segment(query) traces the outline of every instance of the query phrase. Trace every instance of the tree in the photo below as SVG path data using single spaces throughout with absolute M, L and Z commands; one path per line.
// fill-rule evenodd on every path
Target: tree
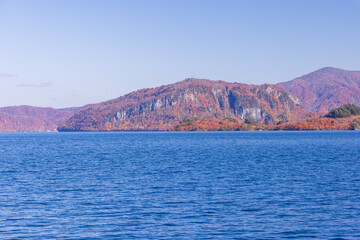
M 246 123 L 250 125 L 256 125 L 256 122 L 252 117 L 248 116 L 247 118 L 246 116 L 245 123 Z

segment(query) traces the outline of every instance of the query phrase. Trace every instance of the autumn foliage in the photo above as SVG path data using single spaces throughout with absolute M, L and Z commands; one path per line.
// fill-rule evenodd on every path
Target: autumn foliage
M 299 97 L 303 108 L 308 111 L 318 112 L 316 113 L 324 114 L 335 108 L 345 104 L 354 103 L 352 104 L 360 105 L 360 71 L 349 71 L 330 67 L 326 67 L 290 81 L 277 84 L 278 86 L 291 93 Z
M 55 131 L 59 125 L 63 123 L 71 117 L 76 112 L 75 108 L 70 110 L 62 109 L 44 108 L 40 107 L 24 106 L 14 106 L 10 107 L 6 107 L 0 108 L 0 132 L 36 132 Z
M 312 118 L 304 119 L 299 121 L 291 122 L 281 122 L 277 124 L 267 125 L 251 124 L 236 122 L 232 120 L 227 118 L 220 120 L 215 118 L 197 119 L 185 119 L 172 129 L 169 130 L 182 131 L 255 131 L 278 130 L 358 130 L 360 126 L 360 116 L 354 116 L 352 117 L 344 118 L 340 119 L 324 118 Z
M 177 83 L 150 89 L 145 89 L 133 92 L 116 99 L 93 105 L 86 109 L 75 114 L 72 118 L 58 129 L 62 131 L 105 131 L 128 130 L 170 130 L 175 128 L 179 123 L 185 119 L 215 119 L 219 122 L 223 119 L 237 119 L 238 123 L 244 123 L 246 119 L 250 119 L 257 124 L 271 124 L 281 121 L 293 121 L 306 117 L 307 113 L 300 107 L 296 97 L 277 87 L 271 84 L 255 85 L 249 85 L 238 83 L 231 83 L 220 81 L 213 81 L 201 79 L 187 79 Z M 233 123 L 222 126 L 224 128 L 233 128 L 237 124 Z

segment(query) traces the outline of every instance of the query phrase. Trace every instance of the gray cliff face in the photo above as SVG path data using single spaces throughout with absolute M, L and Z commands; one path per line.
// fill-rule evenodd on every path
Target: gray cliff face
M 249 117 L 256 120 L 261 119 L 263 117 L 262 110 L 263 109 L 259 108 L 253 107 L 255 108 L 247 108 L 243 109 L 242 114 L 240 116 L 241 119 L 244 120 L 248 117 Z
M 142 103 L 137 106 L 129 108 L 123 108 L 116 112 L 114 116 L 106 117 L 104 122 L 121 122 L 130 119 L 135 116 L 149 116 L 154 113 L 161 114 L 170 114 L 174 111 L 174 107 L 183 108 L 195 108 L 199 111 L 206 112 L 213 112 L 215 109 L 221 117 L 235 117 L 243 121 L 249 117 L 255 120 L 260 120 L 268 115 L 257 99 L 253 96 L 244 96 L 232 90 L 221 85 L 217 85 L 210 88 L 200 89 L 194 87 L 188 88 Z M 290 108 L 292 103 L 299 104 L 298 98 L 289 94 L 282 92 L 275 88 L 268 86 L 265 91 L 269 96 L 273 96 L 277 99 L 281 99 L 288 98 L 291 102 L 285 105 Z M 204 97 L 204 94 L 208 99 L 213 100 L 213 103 L 205 107 L 199 96 Z M 255 89 L 254 91 L 255 95 L 260 93 L 260 89 Z
M 215 82 L 207 80 L 193 80 L 189 79 L 172 85 L 168 85 L 153 89 L 145 89 L 134 92 L 113 100 L 96 105 L 92 109 L 81 112 L 68 121 L 68 125 L 73 125 L 77 129 L 146 129 L 157 129 L 155 126 L 161 125 L 163 129 L 178 123 L 186 118 L 216 118 L 220 119 L 229 117 L 238 119 L 239 122 L 244 122 L 247 118 L 251 118 L 259 123 L 271 123 L 291 117 L 290 111 L 297 109 L 298 99 L 273 85 L 267 84 L 259 86 L 234 83 L 228 83 L 220 81 Z M 87 117 L 92 114 L 94 117 Z
M 122 110 L 122 111 L 117 112 L 115 117 L 115 121 L 121 121 L 126 119 L 127 115 L 127 114 L 126 110 Z

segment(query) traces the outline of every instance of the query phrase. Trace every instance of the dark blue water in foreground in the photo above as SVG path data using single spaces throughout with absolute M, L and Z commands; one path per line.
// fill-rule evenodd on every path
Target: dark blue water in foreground
M 349 131 L 345 132 L 199 132 L 175 133 L 163 132 L 83 133 L 0 134 L 0 239 L 158 239 L 280 239 L 284 238 L 351 239 L 360 239 L 360 132 Z

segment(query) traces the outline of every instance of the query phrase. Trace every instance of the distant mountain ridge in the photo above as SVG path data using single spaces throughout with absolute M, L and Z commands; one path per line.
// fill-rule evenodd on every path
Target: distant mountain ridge
M 250 85 L 192 78 L 172 84 L 154 88 L 135 91 L 115 99 L 96 104 L 60 109 L 23 106 L 4 107 L 0 108 L 0 132 L 35 132 L 54 131 L 58 129 L 62 131 L 98 131 L 121 130 L 164 130 L 173 129 L 181 121 L 188 118 L 195 119 L 203 119 L 210 118 L 215 119 L 232 118 L 237 119 L 239 123 L 244 122 L 247 117 L 260 124 L 270 124 L 282 121 L 295 121 L 311 116 L 322 116 L 332 109 L 347 104 L 355 104 L 360 106 L 360 71 L 350 71 L 327 67 L 289 81 L 276 84 Z
M 256 85 L 249 85 L 238 83 L 230 83 L 222 81 L 214 81 L 203 79 L 186 79 L 186 80 L 172 84 L 150 89 L 144 89 L 133 92 L 119 98 L 93 105 L 89 108 L 81 111 L 77 113 L 62 126 L 58 129 L 61 131 L 98 131 L 121 130 L 167 130 L 175 126 L 182 120 L 186 118 L 209 118 L 213 117 L 218 118 L 231 117 L 243 121 L 247 118 L 251 118 L 260 123 L 272 123 L 283 120 L 295 120 L 305 116 L 306 114 L 299 105 L 298 98 L 275 86 L 270 84 Z
M 71 108 L 70 110 L 64 109 L 59 109 L 39 107 L 27 106 L 16 106 L 4 107 L 0 108 L 0 132 L 37 132 L 56 131 L 58 126 L 60 125 L 70 118 L 77 111 L 82 108 L 75 109 Z
M 326 67 L 290 81 L 276 84 L 279 87 L 299 97 L 302 107 L 306 110 L 316 112 L 323 114 L 334 108 L 338 107 L 345 104 L 353 104 L 360 105 L 360 71 L 349 71 L 330 67 Z

